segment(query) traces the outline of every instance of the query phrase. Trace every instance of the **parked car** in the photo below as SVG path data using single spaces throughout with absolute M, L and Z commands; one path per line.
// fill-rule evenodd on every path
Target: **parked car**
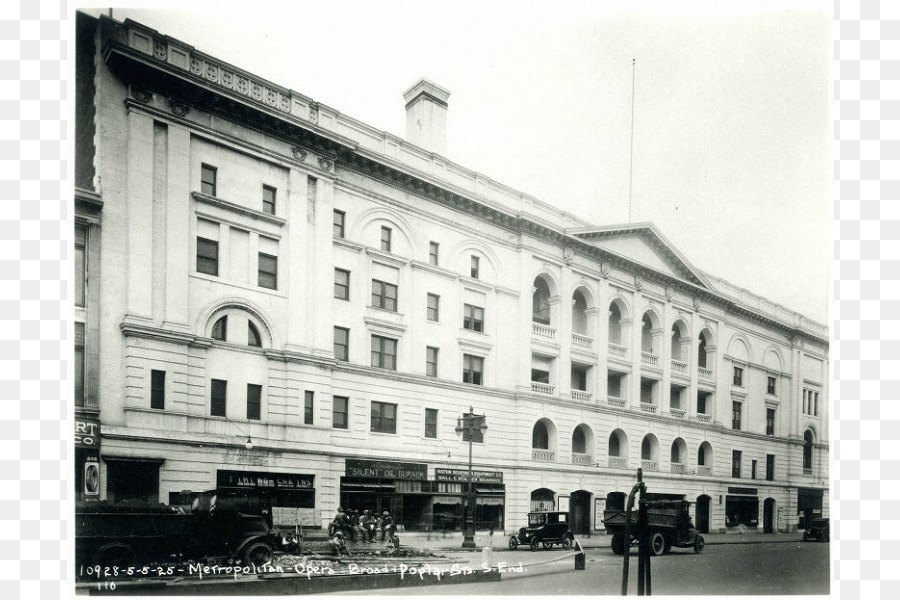
M 803 535 L 803 540 L 806 541 L 814 540 L 822 542 L 828 542 L 830 535 L 830 524 L 828 518 L 814 518 L 809 520 L 809 523 Z
M 237 511 L 217 508 L 215 495 L 204 502 L 204 498 L 196 499 L 189 512 L 183 508 L 163 505 L 151 506 L 127 506 L 102 503 L 81 505 L 76 508 L 76 564 L 95 566 L 139 566 L 160 561 L 172 561 L 210 557 L 224 557 L 241 560 L 246 564 L 261 565 L 274 559 L 274 549 L 281 546 L 280 534 L 268 525 L 262 516 L 244 514 Z
M 547 550 L 557 543 L 565 549 L 570 549 L 575 538 L 569 528 L 567 512 L 551 511 L 528 512 L 528 525 L 519 529 L 517 534 L 511 535 L 508 542 L 510 550 L 516 550 L 519 545 L 525 545 L 530 547 L 532 551 L 536 551 L 540 546 Z

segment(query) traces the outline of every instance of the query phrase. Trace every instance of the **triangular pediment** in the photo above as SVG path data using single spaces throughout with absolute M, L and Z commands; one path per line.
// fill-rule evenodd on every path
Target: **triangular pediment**
M 702 287 L 710 287 L 699 270 L 690 265 L 677 249 L 650 223 L 642 223 L 629 225 L 581 228 L 567 231 L 567 232 L 599 248 L 669 276 L 689 281 Z

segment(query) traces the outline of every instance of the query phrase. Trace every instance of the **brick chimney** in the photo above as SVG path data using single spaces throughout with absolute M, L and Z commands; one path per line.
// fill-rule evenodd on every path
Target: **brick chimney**
M 432 152 L 443 155 L 446 147 L 446 116 L 448 105 L 449 91 L 423 78 L 416 83 L 403 94 L 406 103 L 407 141 Z

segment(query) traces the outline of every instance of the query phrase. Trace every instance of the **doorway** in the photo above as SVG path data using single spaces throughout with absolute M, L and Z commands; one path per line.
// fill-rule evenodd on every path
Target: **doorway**
M 702 495 L 697 498 L 696 507 L 696 521 L 695 525 L 698 531 L 702 533 L 709 533 L 709 524 L 710 520 L 709 515 L 711 499 L 708 495 Z
M 590 535 L 591 531 L 591 510 L 592 494 L 584 490 L 579 490 L 572 493 L 570 497 L 570 506 L 569 510 L 570 518 L 570 528 L 573 533 L 577 535 Z
M 768 534 L 774 533 L 775 500 L 771 498 L 767 498 L 764 502 L 764 528 L 763 533 Z

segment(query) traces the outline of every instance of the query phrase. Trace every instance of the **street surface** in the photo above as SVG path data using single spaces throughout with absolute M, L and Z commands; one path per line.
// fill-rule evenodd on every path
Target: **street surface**
M 652 559 L 652 595 L 715 595 L 829 594 L 830 577 L 828 544 L 802 543 L 709 544 L 700 556 L 687 549 L 673 549 L 670 554 Z M 348 593 L 354 595 L 569 595 L 619 595 L 621 591 L 622 565 L 623 557 L 614 555 L 608 548 L 588 550 L 585 571 L 574 571 L 574 552 L 562 559 L 564 551 L 495 551 L 493 561 L 495 567 L 500 561 L 515 566 L 520 560 L 527 570 L 523 573 L 503 573 L 501 582 L 492 583 L 460 583 L 449 586 L 434 586 L 372 591 L 356 591 Z M 629 595 L 637 595 L 637 553 L 632 551 L 630 562 Z M 547 563 L 555 557 L 562 560 Z

